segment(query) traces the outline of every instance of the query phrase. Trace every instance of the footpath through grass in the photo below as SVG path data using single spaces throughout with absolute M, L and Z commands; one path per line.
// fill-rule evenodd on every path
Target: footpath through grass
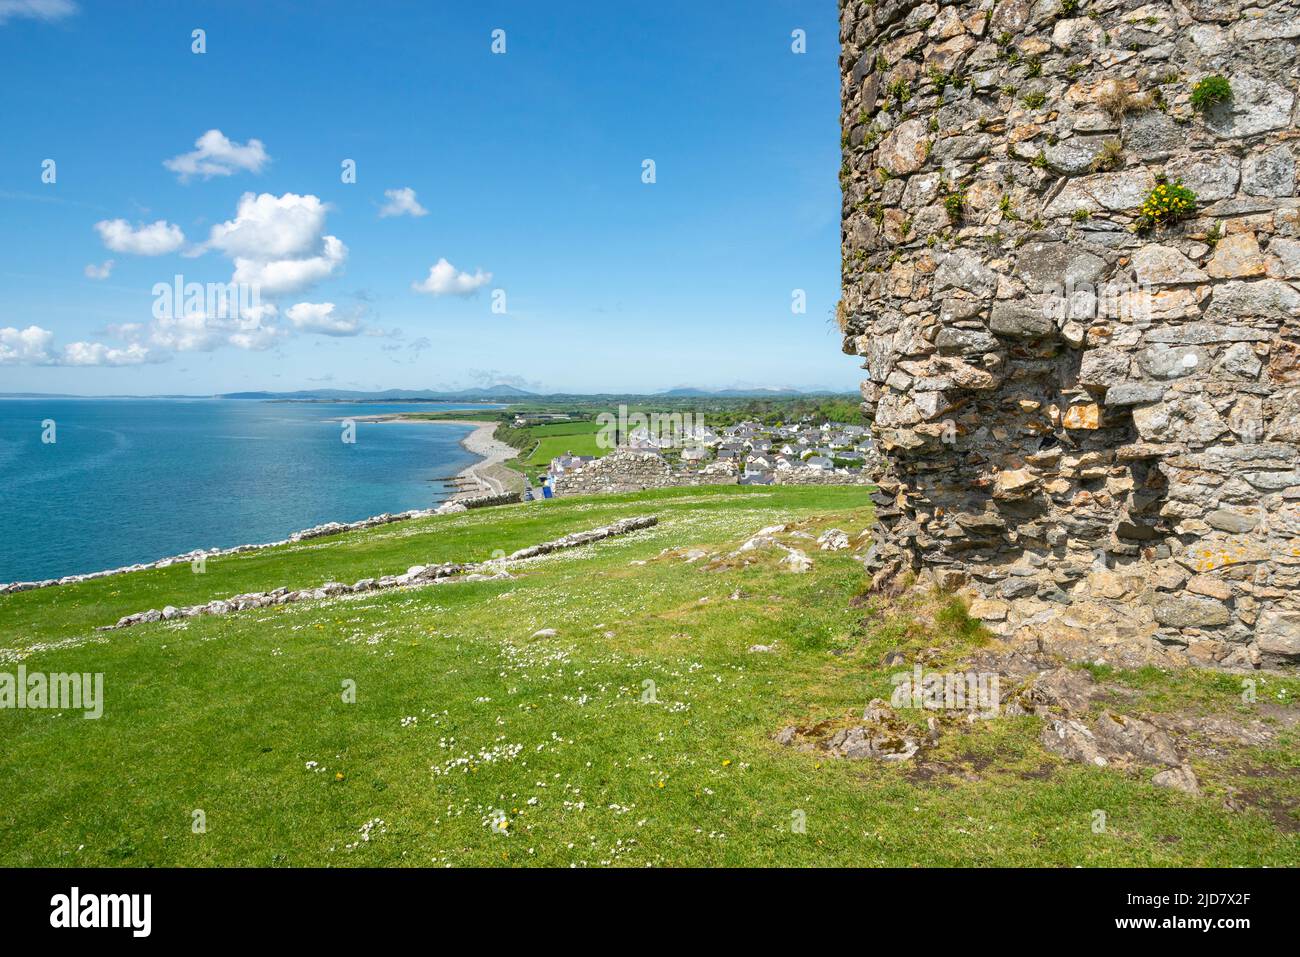
M 103 672 L 106 708 L 98 721 L 71 712 L 0 710 L 0 865 L 955 865 L 1296 864 L 1300 859 L 1295 828 L 1256 810 L 1228 811 L 1216 797 L 1192 798 L 1107 769 L 1069 765 L 1041 751 L 1035 717 L 986 720 L 935 749 L 950 773 L 934 777 L 913 766 L 837 760 L 778 746 L 770 736 L 784 725 L 850 717 L 890 688 L 885 651 L 939 645 L 955 658 L 980 639 L 956 617 L 907 624 L 850 605 L 865 578 L 851 551 L 825 552 L 804 541 L 813 570 L 793 574 L 775 549 L 742 560 L 725 556 L 764 525 L 796 522 L 810 536 L 835 526 L 855 537 L 872 522 L 864 490 L 855 488 L 712 487 L 538 503 L 439 517 L 210 561 L 203 576 L 180 566 L 0 598 L 0 671 Z M 248 590 L 349 581 L 443 560 L 476 560 L 640 513 L 659 515 L 659 527 L 517 566 L 512 580 L 441 585 L 98 632 L 92 630 L 134 610 L 199 602 Z M 1295 780 L 1294 747 L 1272 757 L 1280 781 Z M 1232 699 L 1231 690 L 1208 683 L 1196 691 L 1211 707 Z M 1137 680 L 1176 696 L 1177 677 L 1141 675 Z M 1108 811 L 1106 833 L 1092 832 L 1096 808 Z

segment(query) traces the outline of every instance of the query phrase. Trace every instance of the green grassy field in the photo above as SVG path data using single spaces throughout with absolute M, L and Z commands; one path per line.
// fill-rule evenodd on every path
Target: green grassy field
M 600 427 L 596 422 L 578 422 L 530 427 L 530 431 L 538 440 L 538 444 L 524 464 L 529 468 L 545 468 L 553 458 L 566 454 L 600 456 L 609 450 L 598 447 L 597 440 Z
M 0 670 L 103 672 L 106 701 L 101 720 L 64 712 L 0 710 L 0 865 L 1058 865 L 1294 865 L 1300 861 L 1295 815 L 1223 808 L 1228 787 L 1267 788 L 1277 804 L 1297 801 L 1295 741 L 1244 764 L 1197 762 L 1204 798 L 1152 787 L 1143 776 L 1065 763 L 1040 749 L 1036 717 L 997 718 L 942 739 L 926 767 L 833 759 L 778 746 L 771 736 L 785 724 L 844 719 L 891 688 L 884 652 L 934 647 L 954 661 L 981 638 L 956 615 L 911 622 L 854 601 L 865 579 L 850 551 L 824 552 L 805 542 L 814 569 L 796 575 L 762 552 L 748 566 L 724 556 L 766 524 L 793 522 L 811 536 L 833 525 L 855 536 L 872 522 L 862 489 L 732 486 L 558 500 L 432 518 L 210 561 L 200 576 L 187 565 L 0 597 Z M 398 572 L 416 563 L 479 560 L 626 516 L 659 515 L 658 527 L 518 565 L 511 580 L 448 584 L 95 632 L 128 612 L 283 586 L 298 587 Z M 1241 709 L 1236 683 L 1219 677 L 1112 673 L 1150 696 L 1152 708 Z M 1300 682 L 1262 681 L 1261 700 L 1286 686 L 1294 701 Z M 1092 833 L 1093 810 L 1109 815 L 1105 834 Z M 343 701 L 344 682 L 355 682 L 356 703 Z M 689 561 L 693 547 L 724 557 Z M 195 810 L 204 812 L 206 831 L 194 833 Z
M 597 444 L 597 434 L 601 427 L 594 420 L 531 426 L 524 430 L 528 437 L 519 459 L 508 460 L 507 465 L 525 473 L 535 482 L 540 481 L 540 476 L 545 473 L 552 459 L 570 452 L 575 455 L 604 456 L 610 449 L 602 448 Z

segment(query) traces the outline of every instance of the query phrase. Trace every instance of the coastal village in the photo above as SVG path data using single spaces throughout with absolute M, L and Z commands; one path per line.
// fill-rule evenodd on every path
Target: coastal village
M 738 484 L 756 485 L 773 484 L 780 473 L 815 473 L 829 484 L 853 484 L 871 477 L 876 461 L 875 445 L 865 426 L 834 422 L 802 422 L 771 427 L 756 421 L 746 421 L 716 431 L 701 425 L 684 432 L 656 435 L 646 426 L 631 431 L 618 451 L 660 457 L 677 476 L 734 474 Z M 552 483 L 564 486 L 560 478 L 593 462 L 598 456 L 565 454 L 552 459 L 547 474 Z
M 440 509 L 450 511 L 581 494 L 615 493 L 695 485 L 867 485 L 878 476 L 881 459 L 866 426 L 808 416 L 792 423 L 768 424 L 752 419 L 714 428 L 682 414 L 664 415 L 631 416 L 632 428 L 613 424 L 563 412 L 519 413 L 506 423 L 524 447 L 503 442 L 496 423 L 479 426 L 462 444 L 484 458 L 455 477 L 455 494 Z M 555 435 L 548 430 L 568 428 L 574 431 Z

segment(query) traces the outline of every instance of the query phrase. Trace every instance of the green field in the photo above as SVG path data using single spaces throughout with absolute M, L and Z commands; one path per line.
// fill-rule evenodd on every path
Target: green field
M 597 446 L 600 425 L 593 421 L 532 426 L 528 430 L 537 443 L 523 463 L 528 475 L 534 475 L 545 470 L 553 458 L 569 453 L 586 456 L 602 456 L 611 450 Z
M 891 688 L 884 652 L 929 650 L 953 662 L 983 640 L 953 606 L 907 618 L 860 599 L 869 511 L 862 489 L 718 486 L 481 509 L 212 560 L 200 576 L 187 565 L 0 597 L 0 671 L 103 672 L 106 709 L 98 721 L 69 712 L 0 710 L 0 865 L 970 865 L 1294 865 L 1300 862 L 1296 744 L 1194 763 L 1204 797 L 1151 787 L 1149 775 L 1067 763 L 1041 750 L 1036 717 L 999 717 L 943 737 L 924 766 L 843 760 L 778 746 L 771 736 L 785 725 L 845 720 Z M 395 590 L 102 632 L 93 629 L 130 612 L 280 586 L 298 587 L 404 571 L 412 564 L 479 560 L 627 516 L 658 515 L 657 527 L 515 566 L 512 579 Z M 1240 712 L 1238 681 L 1220 675 L 1112 673 L 1152 710 L 1190 707 Z M 732 555 L 756 530 L 783 522 L 814 561 L 811 572 L 793 574 L 771 549 Z M 855 538 L 855 550 L 820 552 L 810 537 L 833 525 Z M 1260 701 L 1300 693 L 1300 682 L 1260 676 Z M 1110 817 L 1104 834 L 1091 829 L 1098 807 Z M 1225 795 L 1255 795 L 1230 811 Z M 342 700 L 347 681 L 356 682 L 355 704 Z

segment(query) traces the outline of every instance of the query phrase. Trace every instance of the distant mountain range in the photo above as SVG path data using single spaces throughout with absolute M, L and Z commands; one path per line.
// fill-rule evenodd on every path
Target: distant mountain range
M 416 390 L 395 389 L 371 392 L 344 390 L 307 390 L 292 392 L 267 392 L 263 391 L 227 393 L 216 397 L 228 399 L 323 401 L 447 401 L 465 399 L 506 399 L 532 396 L 536 394 L 510 385 L 500 384 L 487 387 L 479 387 L 450 391 Z
M 669 397 L 787 397 L 805 395 L 828 395 L 839 394 L 835 390 L 825 389 L 803 390 L 785 387 L 779 388 L 760 388 L 712 390 L 695 387 L 680 387 L 654 394 Z

